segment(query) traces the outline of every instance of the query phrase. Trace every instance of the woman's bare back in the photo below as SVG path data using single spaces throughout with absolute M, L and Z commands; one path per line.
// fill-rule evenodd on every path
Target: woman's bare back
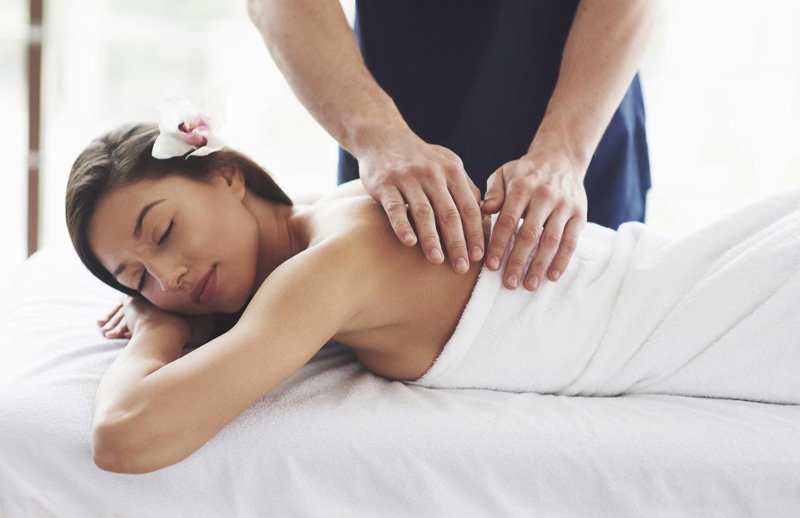
M 355 235 L 362 247 L 371 247 L 374 267 L 363 274 L 377 276 L 379 288 L 360 312 L 335 334 L 334 340 L 352 348 L 363 365 L 371 371 L 391 379 L 410 380 L 418 378 L 430 367 L 452 334 L 475 285 L 482 264 L 475 262 L 465 274 L 456 274 L 447 263 L 437 266 L 428 262 L 419 246 L 408 247 L 398 241 L 380 205 L 367 196 L 358 196 L 316 203 L 310 210 L 309 226 L 312 237 L 310 248 L 325 240 L 348 235 L 351 240 Z M 357 249 L 353 249 L 353 254 L 362 253 Z

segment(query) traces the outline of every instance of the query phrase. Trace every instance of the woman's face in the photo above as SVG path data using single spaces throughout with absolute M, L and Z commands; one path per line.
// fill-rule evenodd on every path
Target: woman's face
M 259 249 L 259 233 L 255 218 L 242 202 L 246 192 L 241 172 L 227 178 L 217 173 L 209 180 L 199 181 L 180 176 L 171 176 L 154 180 L 144 180 L 114 190 L 101 196 L 89 225 L 89 245 L 102 265 L 123 285 L 141 292 L 146 299 L 161 309 L 186 314 L 206 314 L 214 312 L 236 312 L 245 305 L 254 289 Z

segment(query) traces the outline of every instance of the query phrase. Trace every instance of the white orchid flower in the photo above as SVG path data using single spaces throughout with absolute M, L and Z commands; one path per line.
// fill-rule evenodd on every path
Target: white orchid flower
M 215 134 L 217 118 L 198 110 L 188 99 L 169 98 L 164 100 L 160 106 L 161 117 L 159 125 L 160 133 L 153 145 L 152 156 L 158 159 L 163 159 L 181 156 L 192 150 L 186 157 L 195 156 L 204 156 L 222 149 L 226 144 Z

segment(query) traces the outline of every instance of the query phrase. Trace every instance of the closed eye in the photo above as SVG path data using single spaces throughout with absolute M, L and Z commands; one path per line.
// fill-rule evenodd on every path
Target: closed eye
M 171 233 L 174 227 L 174 220 L 171 220 L 169 225 L 167 229 L 162 236 L 158 242 L 159 246 L 165 242 L 167 240 Z
M 172 232 L 174 227 L 174 220 L 171 220 L 169 225 L 167 229 L 157 243 L 159 247 L 168 239 Z M 147 274 L 146 269 L 142 275 L 138 284 L 137 290 L 140 294 L 144 288 L 146 280 Z

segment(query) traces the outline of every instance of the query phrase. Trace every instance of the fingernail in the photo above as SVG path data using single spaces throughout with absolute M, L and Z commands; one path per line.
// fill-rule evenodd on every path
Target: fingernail
M 476 246 L 477 247 L 473 247 L 471 254 L 472 254 L 472 260 L 477 261 L 481 259 L 483 254 L 483 252 L 481 248 Z
M 406 233 L 403 238 L 405 242 L 409 244 L 413 244 L 415 240 L 414 235 L 411 233 Z
M 515 289 L 517 286 L 518 280 L 516 275 L 513 274 L 508 277 L 507 281 L 510 286 Z
M 536 290 L 539 284 L 539 280 L 538 276 L 534 275 L 531 280 L 530 282 L 531 290 Z
M 488 261 L 487 263 L 490 269 L 495 270 L 499 268 L 500 262 L 498 257 L 491 257 Z
M 444 260 L 444 257 L 442 253 L 439 249 L 433 249 L 430 255 L 431 255 L 431 259 L 432 259 L 438 263 Z
M 456 265 L 456 270 L 460 273 L 465 273 L 468 269 L 469 267 L 467 261 L 462 257 L 457 260 Z
M 552 276 L 553 281 L 557 281 L 561 274 L 558 270 L 554 270 L 556 271 L 553 271 Z

